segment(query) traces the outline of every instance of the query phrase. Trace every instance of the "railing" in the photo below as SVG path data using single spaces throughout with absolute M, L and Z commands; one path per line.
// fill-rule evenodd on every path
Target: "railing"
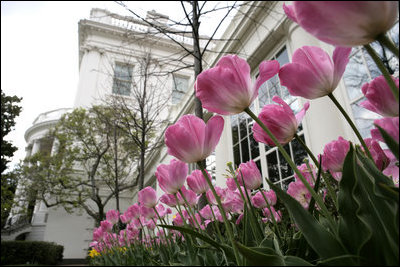
M 91 18 L 92 20 L 108 24 L 122 28 L 138 32 L 139 33 L 154 34 L 154 35 L 164 39 L 172 39 L 177 42 L 189 45 L 193 45 L 193 40 L 191 37 L 187 37 L 182 34 L 167 33 L 168 37 L 164 34 L 160 32 L 152 27 L 147 26 L 146 23 L 131 17 L 127 17 L 112 13 L 106 10 L 98 9 L 94 9 L 96 10 L 92 10 Z M 207 40 L 200 40 L 200 46 L 203 47 L 207 44 Z M 174 30 L 179 31 L 179 29 L 171 29 Z M 162 25 L 159 23 L 160 27 Z M 166 24 L 164 26 L 168 27 Z M 210 49 L 213 45 L 212 43 Z
M 14 232 L 19 231 L 26 228 L 31 226 L 30 220 L 29 220 L 28 216 L 24 215 L 26 216 L 21 216 L 12 224 L 7 227 L 7 226 L 3 229 L 1 231 L 2 236 L 4 234 L 10 235 Z
M 46 121 L 55 120 L 61 118 L 61 116 L 67 112 L 73 110 L 69 108 L 61 108 L 59 109 L 58 109 L 42 113 L 34 120 L 33 125 L 38 123 Z

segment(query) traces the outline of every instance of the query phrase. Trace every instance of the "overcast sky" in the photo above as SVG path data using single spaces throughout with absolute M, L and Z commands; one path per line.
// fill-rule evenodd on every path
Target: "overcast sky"
M 41 113 L 61 108 L 69 108 L 73 105 L 78 83 L 78 23 L 80 19 L 89 19 L 91 7 L 104 8 L 122 15 L 131 15 L 128 11 L 114 1 L 63 1 L 59 2 L 31 1 L 1 1 L 1 90 L 7 95 L 15 95 L 23 98 L 21 105 L 23 109 L 19 117 L 17 117 L 15 130 L 8 134 L 5 139 L 10 141 L 19 148 L 9 166 L 11 168 L 25 157 L 26 142 L 24 138 L 25 131 L 29 128 L 36 117 Z M 183 15 L 180 1 L 128 1 L 127 4 L 129 8 L 142 15 L 153 9 L 176 20 L 181 19 Z M 203 27 L 202 29 L 210 29 L 213 27 Z M 206 31 L 201 34 L 212 34 Z

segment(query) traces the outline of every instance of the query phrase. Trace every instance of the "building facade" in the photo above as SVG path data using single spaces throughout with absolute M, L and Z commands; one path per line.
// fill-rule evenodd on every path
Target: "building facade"
M 117 15 L 101 9 L 93 9 L 89 20 L 79 21 L 79 44 L 80 52 L 79 63 L 80 77 L 74 107 L 88 107 L 114 95 L 129 97 L 131 93 L 131 83 L 139 83 L 134 76 L 139 65 L 137 59 L 149 54 L 158 62 L 157 72 L 169 74 L 162 77 L 162 91 L 169 99 L 160 116 L 171 124 L 176 122 L 183 114 L 194 114 L 194 84 L 193 69 L 182 67 L 193 63 L 191 57 L 184 57 L 185 51 L 170 38 L 190 48 L 194 41 L 188 36 L 173 35 L 167 38 L 161 34 L 152 33 L 146 23 L 138 20 Z M 228 53 L 239 55 L 249 63 L 253 80 L 257 77 L 259 64 L 265 60 L 276 59 L 282 66 L 290 61 L 295 50 L 303 46 L 318 46 L 332 55 L 334 47 L 316 39 L 286 17 L 280 1 L 255 1 L 242 5 L 230 23 L 221 39 L 231 41 L 217 42 L 210 47 L 211 52 L 204 54 L 203 70 L 214 66 L 222 56 Z M 244 113 L 231 116 L 223 116 L 225 123 L 221 139 L 214 153 L 207 161 L 209 169 L 212 173 L 216 185 L 225 187 L 225 177 L 228 161 L 238 165 L 249 160 L 255 161 L 263 176 L 286 189 L 289 183 L 294 180 L 293 172 L 276 148 L 254 141 L 251 130 L 254 121 Z M 64 258 L 85 258 L 89 244 L 92 238 L 93 223 L 89 217 L 82 214 L 69 214 L 61 209 L 53 208 L 49 209 L 37 202 L 32 223 L 33 228 L 36 218 L 41 218 L 41 233 L 32 229 L 26 238 L 57 242 L 65 247 Z M 356 123 L 364 138 L 369 137 L 373 120 L 380 117 L 376 114 L 366 110 L 357 105 L 365 99 L 361 91 L 361 85 L 380 75 L 367 53 L 360 47 L 354 47 L 350 59 L 342 79 L 333 94 Z M 316 156 L 322 152 L 325 144 L 341 137 L 358 144 L 357 139 L 347 122 L 328 97 L 310 100 L 310 107 L 297 133 Z M 250 107 L 256 115 L 265 104 L 271 104 L 273 95 L 279 95 L 297 114 L 306 102 L 304 98 L 291 96 L 285 87 L 280 85 L 279 78 L 275 76 L 261 86 L 258 97 Z M 168 164 L 173 157 L 168 155 L 166 146 L 148 153 L 145 165 L 145 186 L 154 186 L 159 195 L 164 194 L 156 182 L 155 173 L 158 164 Z M 294 140 L 284 147 L 296 164 L 300 165 L 307 156 L 298 141 Z M 398 77 L 398 60 L 376 44 L 372 44 L 383 56 L 387 57 L 388 67 L 392 69 L 393 75 Z M 125 211 L 127 207 L 137 201 L 137 190 L 131 190 L 124 195 L 121 212 Z M 160 25 L 165 25 L 169 18 L 150 10 L 147 19 Z M 389 34 L 398 47 L 398 21 Z M 163 140 L 167 125 L 159 130 L 157 138 Z M 107 209 L 115 208 L 112 202 Z

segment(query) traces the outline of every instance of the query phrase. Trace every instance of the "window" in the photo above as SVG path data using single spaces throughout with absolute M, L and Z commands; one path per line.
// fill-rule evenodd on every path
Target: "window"
M 354 47 L 350 56 L 350 59 L 343 77 L 356 125 L 362 136 L 364 138 L 370 137 L 370 131 L 373 127 L 373 120 L 381 118 L 381 116 L 373 112 L 363 108 L 359 104 L 366 99 L 362 93 L 361 89 L 363 84 L 381 75 L 379 70 L 372 59 L 363 47 Z M 399 61 L 389 50 L 381 46 L 378 42 L 371 43 L 371 45 L 379 55 L 384 63 L 390 74 L 396 77 L 399 77 Z M 399 25 L 397 21 L 394 27 L 390 30 L 388 35 L 397 46 L 399 46 Z
M 172 98 L 172 104 L 178 104 L 186 93 L 188 89 L 188 85 L 189 79 L 186 77 L 177 75 L 173 75 L 173 86 L 171 98 Z
M 129 96 L 131 92 L 132 82 L 132 73 L 133 67 L 132 65 L 117 63 L 115 65 L 113 83 L 112 93 L 120 95 Z
M 254 122 L 246 113 L 243 113 L 231 116 L 232 138 L 234 158 L 234 162 L 237 167 L 241 162 L 246 162 L 251 159 L 255 162 L 264 177 L 279 185 L 286 190 L 289 183 L 294 180 L 293 175 L 293 171 L 283 157 L 279 152 L 276 147 L 272 147 L 256 142 L 253 137 L 252 128 Z M 256 100 L 251 107 L 251 110 L 257 114 L 265 104 L 272 104 L 272 98 L 275 94 L 279 96 L 288 104 L 296 114 L 301 108 L 298 99 L 290 95 L 287 89 L 280 85 L 278 75 L 275 76 L 260 86 L 258 101 Z M 307 155 L 305 151 L 297 141 L 294 140 L 283 147 L 297 165 L 301 165 L 303 160 Z M 277 59 L 281 66 L 289 62 L 287 51 L 285 46 L 272 59 Z M 304 138 L 301 124 L 297 133 L 304 142 Z M 265 165 L 263 169 L 262 165 Z

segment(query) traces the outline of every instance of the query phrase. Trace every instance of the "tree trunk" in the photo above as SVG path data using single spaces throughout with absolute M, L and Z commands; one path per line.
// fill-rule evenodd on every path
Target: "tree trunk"
M 198 75 L 202 72 L 202 57 L 200 49 L 199 30 L 199 25 L 198 2 L 193 0 L 192 5 L 192 22 L 193 28 L 192 32 L 193 44 L 194 68 L 194 78 L 196 79 Z M 195 115 L 200 118 L 203 119 L 203 113 L 202 104 L 200 100 L 195 96 Z

